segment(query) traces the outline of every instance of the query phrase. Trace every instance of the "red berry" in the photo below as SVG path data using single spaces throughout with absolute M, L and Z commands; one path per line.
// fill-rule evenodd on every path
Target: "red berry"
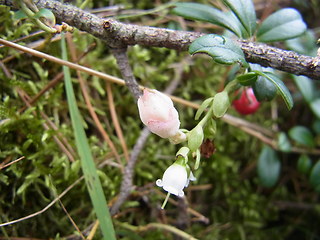
M 240 98 L 233 101 L 233 105 L 238 113 L 245 115 L 252 114 L 257 111 L 260 105 L 260 102 L 258 102 L 255 96 L 252 88 L 247 88 L 242 91 Z

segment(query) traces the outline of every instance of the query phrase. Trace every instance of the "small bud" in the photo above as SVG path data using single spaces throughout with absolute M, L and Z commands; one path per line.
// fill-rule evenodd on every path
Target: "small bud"
M 214 139 L 217 131 L 216 121 L 215 120 L 211 118 L 207 123 L 206 128 L 205 126 L 204 132 L 207 138 Z
M 188 134 L 188 146 L 192 152 L 196 151 L 201 145 L 203 141 L 204 137 L 203 129 L 201 125 L 197 125 L 196 127 L 191 130 Z
M 178 134 L 179 129 L 180 125 L 179 116 L 177 111 L 173 105 L 172 101 L 169 97 L 162 93 L 156 90 L 151 90 L 145 89 L 142 96 L 138 100 L 138 104 L 139 114 L 142 122 L 146 125 L 151 132 L 163 138 L 169 138 L 174 136 Z
M 188 149 L 190 148 L 185 147 L 181 147 L 177 153 L 176 152 L 176 157 L 179 157 L 180 156 L 185 159 L 188 159 L 188 155 L 190 150 Z
M 213 107 L 213 114 L 218 118 L 222 117 L 226 112 L 228 109 L 230 105 L 229 97 L 227 92 L 225 91 L 223 91 L 218 93 L 214 96 Z

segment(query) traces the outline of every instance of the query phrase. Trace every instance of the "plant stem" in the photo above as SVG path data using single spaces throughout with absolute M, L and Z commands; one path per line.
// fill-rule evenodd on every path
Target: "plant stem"
M 49 33 L 56 33 L 57 31 L 56 29 L 49 27 L 46 25 L 40 20 L 36 18 L 34 18 L 35 13 L 27 7 L 27 5 L 22 1 L 24 0 L 20 0 L 18 1 L 21 7 L 21 8 L 28 17 L 33 21 L 43 30 Z
M 168 192 L 164 201 L 161 207 L 161 209 L 164 209 L 167 203 L 170 196 L 170 193 Z

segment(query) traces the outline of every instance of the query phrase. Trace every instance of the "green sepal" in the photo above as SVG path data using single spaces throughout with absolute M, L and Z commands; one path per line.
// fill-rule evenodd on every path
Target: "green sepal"
M 198 120 L 202 114 L 206 109 L 212 102 L 213 101 L 213 97 L 211 97 L 209 98 L 204 101 L 203 102 L 200 106 L 195 115 L 195 120 Z
M 204 137 L 203 129 L 201 125 L 198 125 L 190 131 L 187 135 L 188 139 L 188 145 L 189 149 L 193 152 L 197 150 L 201 145 L 203 141 Z
M 212 108 L 214 116 L 218 118 L 222 117 L 226 112 L 230 106 L 230 103 L 228 94 L 226 91 L 222 91 L 222 92 L 217 93 L 214 97 L 213 105 Z

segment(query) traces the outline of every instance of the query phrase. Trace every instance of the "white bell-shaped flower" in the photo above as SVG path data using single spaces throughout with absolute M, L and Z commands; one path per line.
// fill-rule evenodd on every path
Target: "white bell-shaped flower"
M 184 196 L 183 188 L 184 188 L 187 183 L 188 179 L 188 175 L 187 172 L 186 167 L 183 166 L 179 164 L 174 163 L 164 172 L 163 177 L 164 178 L 156 180 L 156 185 L 163 188 L 166 191 L 172 194 L 180 197 Z
M 179 133 L 180 122 L 178 113 L 174 106 L 172 101 L 169 97 L 162 93 L 156 90 L 152 90 L 144 89 L 143 94 L 138 100 L 137 104 L 138 104 L 139 113 L 141 121 L 146 125 L 151 132 L 163 138 L 169 138 L 181 133 Z
M 196 179 L 192 172 L 190 170 L 189 175 L 186 185 L 185 186 L 185 187 L 189 187 L 188 186 L 190 182 L 191 181 L 195 181 Z
M 183 188 L 187 186 L 188 186 L 190 180 L 194 182 L 195 179 L 191 171 L 188 171 L 187 167 L 178 163 L 174 163 L 164 172 L 163 177 L 164 178 L 156 180 L 156 185 L 163 188 L 163 189 L 169 193 L 177 196 L 182 197 L 184 196 Z

